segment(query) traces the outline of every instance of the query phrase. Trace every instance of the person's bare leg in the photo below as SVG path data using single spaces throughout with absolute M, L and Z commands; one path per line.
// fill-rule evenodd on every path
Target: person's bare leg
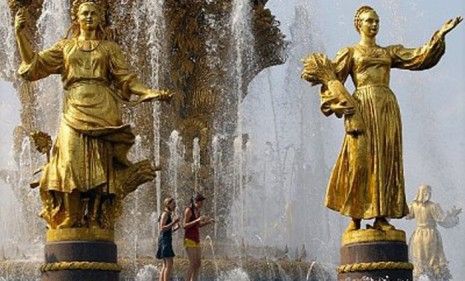
M 193 275 L 191 281 L 196 281 L 200 280 L 198 279 L 200 271 L 201 265 L 201 249 L 199 246 L 198 248 L 194 248 L 195 252 L 194 253 L 194 261 L 195 259 L 193 270 L 194 268 Z
M 188 281 L 192 281 L 193 279 L 194 268 L 195 258 L 195 248 L 191 248 L 187 247 L 188 248 L 185 248 L 187 256 L 189 261 L 189 265 L 186 276 L 185 280 Z
M 164 273 L 166 266 L 166 262 L 164 258 L 162 261 L 162 267 L 159 274 L 159 281 L 164 281 Z
M 165 261 L 164 279 L 163 281 L 170 281 L 171 274 L 173 266 L 173 258 L 166 258 Z

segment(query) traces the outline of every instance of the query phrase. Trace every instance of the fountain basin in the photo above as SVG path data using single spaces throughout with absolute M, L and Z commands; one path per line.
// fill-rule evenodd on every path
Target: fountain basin
M 245 258 L 236 258 L 202 259 L 202 268 L 200 280 L 205 281 L 240 281 L 242 280 L 253 281 L 330 281 L 334 280 L 328 269 L 316 262 L 285 260 L 277 260 Z M 124 258 L 119 260 L 122 269 L 120 276 L 120 281 L 152 281 L 158 276 L 158 272 L 161 267 L 161 262 L 151 257 L 142 257 L 135 259 Z M 40 268 L 43 263 L 42 261 L 9 260 L 0 262 L 0 281 L 39 281 L 41 277 L 40 274 Z M 186 258 L 175 258 L 175 262 L 173 276 L 174 280 L 184 280 L 183 276 L 187 270 L 189 263 Z

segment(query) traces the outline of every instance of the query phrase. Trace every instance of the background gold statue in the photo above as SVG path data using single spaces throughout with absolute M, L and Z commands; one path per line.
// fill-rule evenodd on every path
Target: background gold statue
M 408 208 L 405 197 L 402 152 L 402 137 L 400 111 L 396 98 L 389 85 L 391 68 L 396 68 L 412 70 L 421 70 L 430 68 L 437 64 L 445 51 L 445 36 L 462 21 L 461 17 L 449 20 L 441 27 L 425 45 L 419 48 L 406 48 L 401 45 L 394 45 L 383 47 L 377 45 L 376 40 L 380 24 L 376 11 L 368 6 L 362 6 L 356 11 L 354 24 L 361 37 L 359 43 L 341 49 L 334 60 L 330 62 L 323 54 L 314 54 L 306 59 L 302 77 L 313 84 L 322 84 L 321 99 L 321 111 L 328 116 L 334 113 L 339 117 L 345 116 L 346 133 L 342 147 L 329 181 L 326 198 L 326 206 L 352 218 L 348 231 L 360 229 L 361 219 L 375 219 L 374 228 L 381 230 L 395 229 L 388 223 L 387 218 L 402 218 L 408 214 Z M 350 74 L 356 88 L 352 97 L 342 85 Z
M 61 75 L 65 92 L 63 113 L 58 135 L 53 147 L 49 162 L 44 166 L 39 184 L 44 207 L 41 214 L 48 222 L 50 228 L 88 227 L 113 228 L 114 199 L 120 199 L 143 183 L 152 180 L 155 176 L 155 171 L 148 160 L 133 164 L 127 158 L 128 151 L 134 143 L 134 136 L 129 125 L 123 124 L 120 108 L 120 101 L 131 101 L 131 95 L 139 96 L 135 102 L 150 101 L 154 99 L 169 101 L 172 95 L 164 91 L 151 89 L 141 84 L 130 70 L 120 47 L 112 41 L 105 17 L 104 7 L 97 1 L 77 1 L 73 3 L 73 22 L 67 38 L 59 41 L 49 49 L 36 53 L 23 31 L 27 15 L 21 10 L 16 14 L 15 26 L 17 42 L 22 61 L 18 73 L 26 80 L 33 81 L 41 79 L 53 74 Z
M 459 223 L 459 215 L 462 210 L 454 207 L 445 214 L 440 205 L 431 201 L 431 187 L 427 185 L 423 185 L 419 187 L 415 200 L 409 205 L 409 213 L 406 219 L 415 219 L 416 223 L 416 227 L 410 239 L 409 248 L 410 261 L 414 264 L 414 277 L 418 278 L 423 275 L 428 276 L 431 280 L 446 281 L 452 278 L 448 268 L 448 262 L 445 256 L 443 246 L 441 235 L 437 229 L 437 224 L 448 229 L 455 226 Z

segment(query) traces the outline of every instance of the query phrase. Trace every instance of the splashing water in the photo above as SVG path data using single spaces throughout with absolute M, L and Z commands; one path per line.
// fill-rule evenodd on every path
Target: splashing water
M 200 142 L 199 138 L 194 138 L 193 143 L 192 155 L 193 159 L 192 168 L 192 172 L 194 176 L 194 190 L 197 191 L 202 191 L 203 187 L 199 184 L 199 172 L 201 167 Z
M 5 62 L 0 71 L 0 80 L 10 80 L 14 78 L 15 68 L 15 54 L 14 56 L 16 50 L 14 33 L 12 25 L 10 24 L 12 19 L 9 6 L 8 5 L 8 1 L 2 0 L 0 3 L 0 22 L 5 24 L 0 24 L 0 38 L 3 38 L 0 41 L 0 60 Z
M 160 74 L 162 69 L 166 62 L 163 57 L 167 47 L 164 44 L 164 37 L 166 29 L 165 20 L 163 13 L 163 9 L 165 4 L 165 0 L 151 0 L 147 1 L 141 1 L 146 14 L 151 16 L 149 17 L 148 28 L 149 39 L 148 44 L 149 48 L 151 76 L 150 77 L 151 86 L 155 88 L 160 88 Z M 156 102 L 153 106 L 153 127 L 154 137 L 153 141 L 154 145 L 153 150 L 155 166 L 160 166 L 160 139 L 161 111 L 159 102 Z M 157 213 L 160 214 L 161 210 L 161 176 L 160 172 L 157 172 L 157 176 L 155 180 L 157 207 Z
M 237 106 L 237 114 L 234 144 L 233 193 L 237 202 L 235 204 L 238 208 L 232 208 L 231 213 L 232 221 L 238 221 L 238 227 L 235 232 L 236 239 L 239 237 L 244 238 L 244 213 L 246 209 L 245 205 L 244 178 L 244 173 L 245 153 L 243 150 L 245 139 L 244 141 L 243 117 L 241 105 L 246 92 L 246 85 L 244 80 L 245 72 L 249 69 L 253 68 L 254 64 L 255 51 L 254 49 L 255 39 L 252 30 L 252 9 L 251 2 L 247 0 L 233 0 L 232 11 L 230 21 L 232 34 L 234 39 L 232 56 L 235 60 L 233 84 Z
M 143 268 L 139 269 L 139 270 L 136 275 L 135 281 L 149 281 L 156 280 L 156 277 L 158 277 L 159 273 L 160 272 L 158 268 L 152 265 L 145 265 Z
M 238 268 L 223 273 L 219 276 L 218 281 L 250 281 L 250 279 L 248 275 L 243 269 L 239 268 Z
M 170 155 L 168 166 L 168 175 L 171 189 L 173 190 L 173 194 L 175 201 L 179 203 L 179 197 L 178 193 L 179 185 L 178 181 L 179 173 L 178 173 L 184 158 L 185 149 L 182 143 L 182 139 L 178 131 L 174 130 L 171 134 L 169 139 L 168 144 Z
M 53 75 L 45 79 L 37 82 L 38 88 L 37 94 L 38 108 L 37 112 L 48 112 L 48 114 L 40 114 L 38 118 L 40 129 L 52 135 L 56 135 L 60 120 L 60 116 L 63 104 L 63 100 L 64 92 L 60 77 L 57 75 Z M 65 1 L 45 0 L 43 4 L 43 10 L 40 17 L 37 22 L 38 33 L 41 37 L 39 39 L 39 49 L 42 50 L 49 48 L 58 41 L 66 36 L 67 29 L 70 25 L 69 8 L 69 1 Z

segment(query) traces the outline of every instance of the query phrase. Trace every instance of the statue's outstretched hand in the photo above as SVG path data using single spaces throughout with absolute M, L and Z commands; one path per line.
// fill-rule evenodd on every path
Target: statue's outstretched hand
M 439 31 L 439 35 L 440 35 L 443 37 L 452 30 L 461 22 L 463 21 L 463 17 L 459 16 L 449 20 L 445 23 L 443 25 L 440 29 Z
M 151 90 L 142 96 L 136 101 L 137 103 L 155 100 L 170 102 L 174 94 L 173 93 L 166 90 L 157 90 L 155 89 Z
M 165 90 L 161 90 L 160 89 L 159 94 L 158 100 L 168 102 L 170 102 L 174 95 L 174 94 L 175 93 L 171 92 Z
M 25 28 L 26 24 L 26 19 L 25 12 L 23 9 L 19 9 L 15 16 L 15 32 L 18 33 L 19 33 Z
M 458 216 L 462 211 L 462 208 L 458 208 L 455 206 L 453 206 L 451 210 L 449 212 L 450 215 L 456 217 L 454 216 Z

